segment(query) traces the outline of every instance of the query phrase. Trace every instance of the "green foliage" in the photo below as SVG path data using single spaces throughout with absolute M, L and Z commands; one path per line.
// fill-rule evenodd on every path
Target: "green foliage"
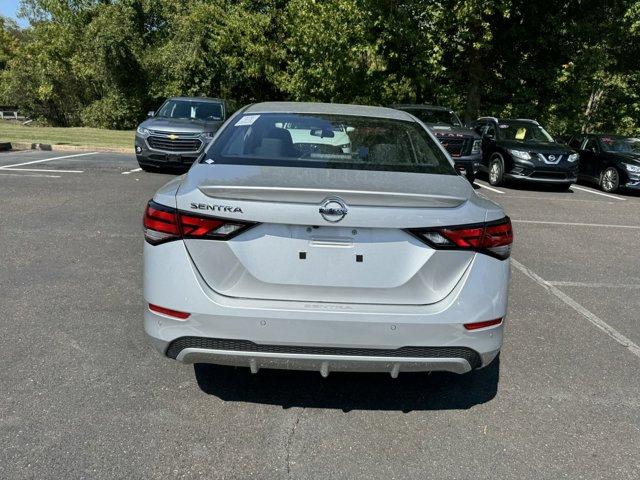
M 0 16 L 0 70 L 4 70 L 7 66 L 7 62 L 16 56 L 19 45 L 19 39 L 20 33 L 16 23 L 4 17 Z
M 556 133 L 594 130 L 638 133 L 640 120 L 640 1 L 620 0 L 384 0 L 152 0 L 22 0 L 22 12 L 32 23 L 25 31 L 0 17 L 0 102 L 18 104 L 26 113 L 55 125 L 81 125 L 129 129 L 168 95 L 201 95 L 231 98 L 243 103 L 274 99 L 380 104 L 415 102 L 446 104 L 460 111 L 469 120 L 480 114 L 537 118 Z
M 151 95 L 158 99 L 173 95 L 198 95 L 236 98 L 243 101 L 255 101 L 263 98 L 274 90 L 267 79 L 273 56 L 272 44 L 265 39 L 271 20 L 269 13 L 254 11 L 241 2 L 207 1 L 193 1 L 185 4 L 168 1 L 163 11 L 166 24 L 166 33 L 160 42 L 151 48 L 146 63 L 152 77 Z
M 135 97 L 128 97 L 116 92 L 110 92 L 101 98 L 93 102 L 83 109 L 80 117 L 83 125 L 93 127 L 112 129 L 135 129 L 142 110 L 141 101 Z

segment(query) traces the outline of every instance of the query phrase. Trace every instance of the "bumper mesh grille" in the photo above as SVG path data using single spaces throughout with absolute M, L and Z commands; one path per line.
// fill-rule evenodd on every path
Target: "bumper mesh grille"
M 175 359 L 184 348 L 199 348 L 217 350 L 292 354 L 329 355 L 384 357 L 442 358 L 464 358 L 472 368 L 477 368 L 482 364 L 478 353 L 468 347 L 441 347 L 407 346 L 395 349 L 327 347 L 285 345 L 271 345 L 257 344 L 246 340 L 224 339 L 188 336 L 179 338 L 171 342 L 166 353 L 168 357 Z
M 198 151 L 202 143 L 199 139 L 187 138 L 177 138 L 173 140 L 164 137 L 156 136 L 149 136 L 147 140 L 150 147 L 154 149 L 173 152 L 194 152 Z

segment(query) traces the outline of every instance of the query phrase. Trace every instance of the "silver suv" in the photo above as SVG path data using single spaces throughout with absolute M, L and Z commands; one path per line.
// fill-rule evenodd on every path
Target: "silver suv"
M 172 168 L 177 169 L 186 169 L 193 163 L 213 137 L 228 115 L 228 103 L 220 99 L 200 97 L 174 97 L 166 100 L 157 112 L 148 112 L 148 119 L 144 121 L 137 127 L 135 139 L 135 149 L 138 162 L 141 168 L 146 171 Z

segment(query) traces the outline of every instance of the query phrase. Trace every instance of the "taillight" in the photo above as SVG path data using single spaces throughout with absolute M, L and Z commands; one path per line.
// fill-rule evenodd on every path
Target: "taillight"
M 464 324 L 464 328 L 468 330 L 475 330 L 489 327 L 501 324 L 503 320 L 501 317 L 497 319 L 489 320 Z
M 227 240 L 256 225 L 256 223 L 195 215 L 158 204 L 150 200 L 145 211 L 143 222 L 145 239 L 153 245 L 182 238 L 201 238 L 223 240 Z
M 151 311 L 162 314 L 168 316 L 183 320 L 187 319 L 190 315 L 190 313 L 175 310 L 153 304 L 149 304 L 148 307 Z
M 506 217 L 501 220 L 479 224 L 421 229 L 412 229 L 408 231 L 436 249 L 464 249 L 476 251 L 490 255 L 500 259 L 505 259 L 509 257 L 513 240 L 513 234 L 510 219 Z

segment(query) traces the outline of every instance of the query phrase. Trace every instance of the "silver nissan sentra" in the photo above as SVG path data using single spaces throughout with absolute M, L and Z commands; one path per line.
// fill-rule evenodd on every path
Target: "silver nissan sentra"
M 144 215 L 144 267 L 145 329 L 155 346 L 163 355 L 188 363 L 202 362 L 249 367 L 254 374 L 261 368 L 318 370 L 324 377 L 333 371 L 387 371 L 394 377 L 405 371 L 446 371 L 462 373 L 488 365 L 501 350 L 509 277 L 509 257 L 513 238 L 510 220 L 498 205 L 478 195 L 464 178 L 456 174 L 451 158 L 422 123 L 407 112 L 378 107 L 313 103 L 279 103 L 259 103 L 241 109 L 222 126 L 211 143 L 187 174 L 168 182 L 149 202 Z

